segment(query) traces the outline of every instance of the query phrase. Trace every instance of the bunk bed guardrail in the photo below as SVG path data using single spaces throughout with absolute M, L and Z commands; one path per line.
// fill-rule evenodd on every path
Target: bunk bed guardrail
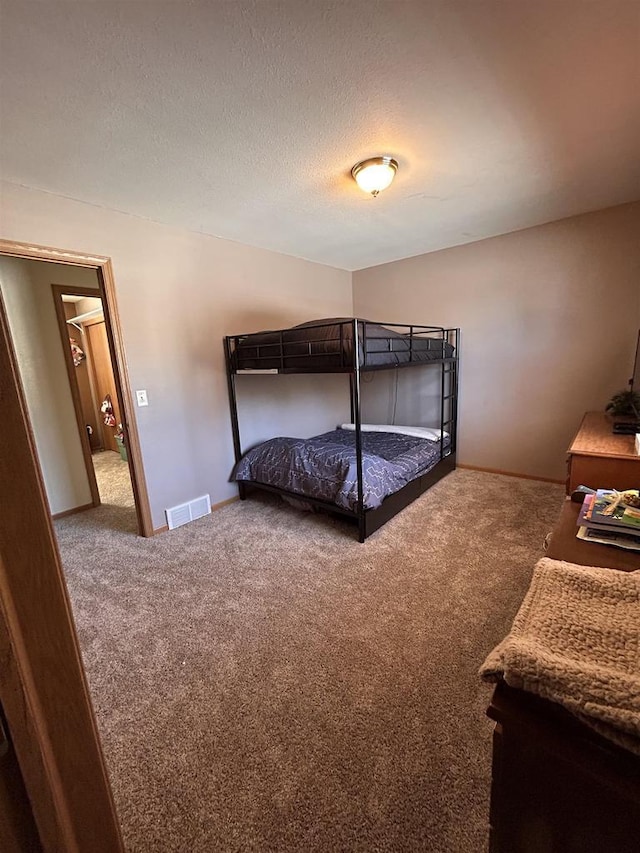
M 452 358 L 457 349 L 457 329 L 411 324 L 373 323 L 360 319 L 316 321 L 295 327 L 237 335 L 227 336 L 232 368 L 236 373 L 335 372 L 351 372 L 355 367 L 354 360 L 358 356 L 360 370 L 381 370 L 393 366 L 404 366 L 440 359 L 450 352 Z M 395 362 L 388 364 L 385 360 L 385 354 L 397 357 Z M 357 347 L 352 346 L 354 340 L 359 342 Z

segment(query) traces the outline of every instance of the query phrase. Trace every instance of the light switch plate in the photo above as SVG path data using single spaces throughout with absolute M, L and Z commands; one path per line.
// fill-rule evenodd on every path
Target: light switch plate
M 137 390 L 136 393 L 137 405 L 140 407 L 144 406 L 148 406 L 148 401 L 147 394 L 146 390 Z

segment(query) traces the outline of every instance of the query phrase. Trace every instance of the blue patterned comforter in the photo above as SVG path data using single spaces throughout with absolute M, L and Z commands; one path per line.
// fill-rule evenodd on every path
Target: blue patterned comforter
M 308 439 L 280 437 L 269 440 L 247 452 L 234 469 L 232 478 L 241 481 L 252 481 L 278 487 L 297 494 L 331 502 L 345 509 L 356 510 L 358 497 L 355 435 L 353 431 L 337 429 Z M 363 460 L 364 504 L 367 509 L 378 507 L 386 496 L 397 491 L 410 481 L 430 470 L 440 460 L 440 442 L 394 433 L 364 432 L 362 436 Z

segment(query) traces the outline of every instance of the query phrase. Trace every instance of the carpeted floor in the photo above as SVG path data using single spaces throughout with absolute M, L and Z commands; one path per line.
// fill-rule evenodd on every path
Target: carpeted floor
M 115 510 L 114 529 L 129 530 L 130 525 L 125 523 L 125 517 L 133 519 L 135 524 L 135 515 L 134 500 L 128 463 L 122 459 L 118 453 L 108 450 L 92 453 L 92 460 L 101 501 L 103 505 L 99 514 L 105 518 Z M 117 510 L 127 510 L 128 512 L 117 512 Z
M 125 841 L 130 851 L 425 851 L 432 853 L 480 853 L 486 846 L 492 727 L 484 714 L 491 691 L 476 676 L 484 657 L 506 633 L 526 590 L 545 535 L 558 514 L 564 490 L 559 486 L 458 469 L 360 546 L 345 522 L 299 512 L 272 498 L 251 499 L 148 541 L 137 537 L 131 508 L 107 505 L 58 521 L 56 528 Z

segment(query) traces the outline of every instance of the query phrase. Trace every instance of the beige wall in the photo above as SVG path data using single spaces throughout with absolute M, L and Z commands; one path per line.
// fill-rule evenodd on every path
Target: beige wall
M 165 523 L 164 509 L 205 493 L 216 502 L 238 493 L 228 481 L 233 459 L 222 343 L 222 335 L 285 326 L 315 318 L 352 315 L 351 273 L 175 228 L 3 182 L 0 235 L 8 239 L 109 256 L 113 262 L 117 295 L 132 389 L 147 389 L 150 406 L 136 410 L 154 524 L 157 528 Z M 330 428 L 348 415 L 348 387 L 344 377 L 266 377 L 257 383 L 255 377 L 242 377 L 241 404 L 245 415 L 243 437 L 247 444 L 273 434 L 304 435 Z M 273 380 L 278 386 L 279 401 L 273 394 Z
M 566 473 L 565 451 L 585 410 L 602 409 L 612 394 L 625 386 L 631 371 L 640 318 L 640 202 L 587 214 L 494 238 L 359 271 L 353 274 L 354 310 L 358 316 L 382 321 L 457 326 L 462 328 L 459 462 L 537 476 L 563 479 Z M 406 404 L 400 387 L 399 406 Z
M 150 405 L 136 411 L 155 527 L 164 525 L 164 509 L 208 491 L 214 503 L 236 494 L 228 479 L 233 459 L 221 338 L 225 335 L 288 325 L 319 317 L 356 315 L 387 321 L 458 325 L 462 327 L 460 462 L 559 479 L 564 476 L 564 452 L 584 410 L 601 407 L 628 378 L 640 316 L 640 204 L 628 205 L 353 273 L 174 228 L 10 184 L 3 184 L 0 237 L 112 257 L 132 389 L 146 388 Z M 348 389 L 344 377 L 266 377 L 239 377 L 244 446 L 275 434 L 311 435 L 348 418 Z M 424 420 L 416 402 L 421 392 L 412 371 L 399 371 L 397 420 Z M 386 419 L 392 411 L 393 390 L 379 373 L 364 393 L 383 401 L 368 419 Z
M 76 317 L 77 316 L 89 312 L 102 307 L 102 298 L 86 297 L 73 304 Z
M 52 283 L 98 288 L 97 274 L 93 271 L 0 256 L 0 285 L 5 303 L 17 359 L 43 475 L 47 496 L 53 514 L 92 503 L 92 499 L 78 431 L 51 288 Z

